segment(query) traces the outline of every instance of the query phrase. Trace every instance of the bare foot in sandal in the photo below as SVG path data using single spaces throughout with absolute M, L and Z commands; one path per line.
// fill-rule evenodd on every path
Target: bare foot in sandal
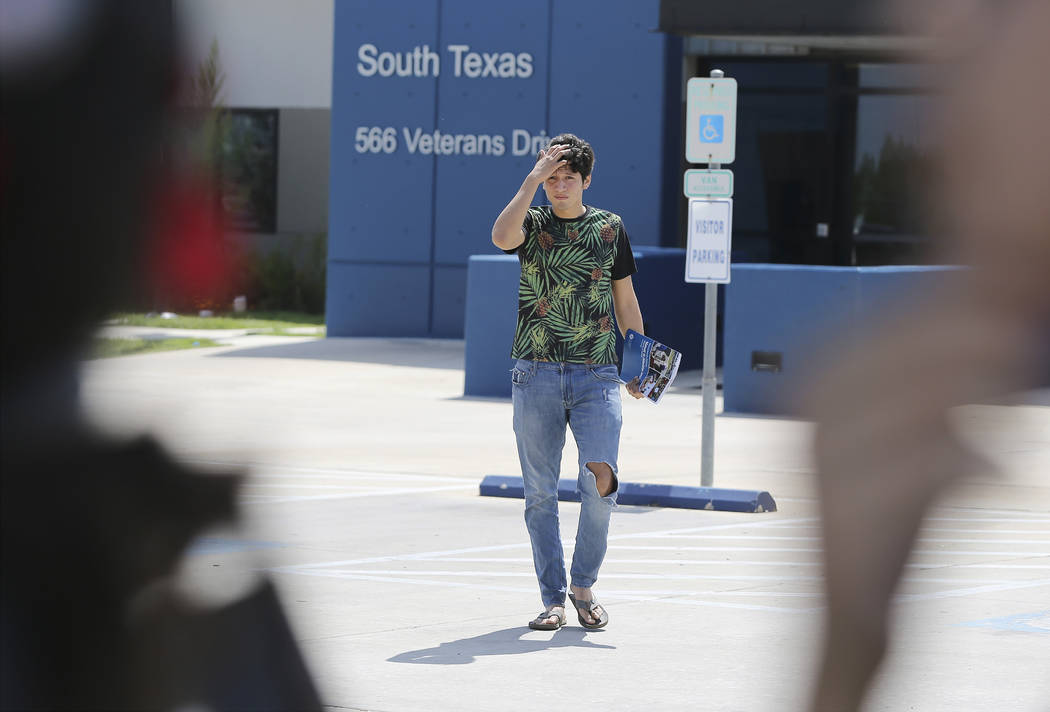
M 565 609 L 563 605 L 554 604 L 548 607 L 529 623 L 530 628 L 536 630 L 556 630 L 561 628 L 565 622 Z
M 609 622 L 608 614 L 602 606 L 593 600 L 593 595 L 590 588 L 584 588 L 573 585 L 569 597 L 576 609 L 580 624 L 586 628 L 595 629 L 603 627 Z

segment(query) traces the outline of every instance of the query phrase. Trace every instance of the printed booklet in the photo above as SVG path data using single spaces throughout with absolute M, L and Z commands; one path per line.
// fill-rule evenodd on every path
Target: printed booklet
M 625 384 L 637 378 L 640 391 L 651 403 L 658 403 L 664 392 L 676 377 L 681 359 L 681 353 L 647 336 L 640 334 L 632 329 L 628 329 L 624 342 L 623 354 L 620 378 Z

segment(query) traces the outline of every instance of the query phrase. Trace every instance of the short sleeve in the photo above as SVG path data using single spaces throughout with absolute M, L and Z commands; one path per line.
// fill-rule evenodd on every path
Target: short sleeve
M 621 221 L 619 227 L 617 239 L 616 256 L 613 263 L 611 277 L 613 281 L 623 279 L 636 273 L 637 268 L 630 242 L 629 237 Z
M 527 213 L 522 225 L 522 230 L 526 237 L 526 240 L 535 223 L 535 218 L 531 208 Z M 502 250 L 505 254 L 516 254 L 521 246 L 525 243 L 514 248 Z

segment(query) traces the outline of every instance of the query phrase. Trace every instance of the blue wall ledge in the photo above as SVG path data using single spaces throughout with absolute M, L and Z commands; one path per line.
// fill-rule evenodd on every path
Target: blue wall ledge
M 869 325 L 894 309 L 905 308 L 912 301 L 937 288 L 962 268 L 949 266 L 838 267 L 770 264 L 734 264 L 726 296 L 723 377 L 724 411 L 731 412 L 800 416 L 797 405 L 801 389 L 820 375 L 812 370 L 828 346 Z

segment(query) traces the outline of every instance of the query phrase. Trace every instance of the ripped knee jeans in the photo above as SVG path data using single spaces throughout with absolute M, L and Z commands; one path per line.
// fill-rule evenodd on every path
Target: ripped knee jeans
M 531 542 L 535 568 L 544 606 L 565 603 L 566 575 L 558 512 L 558 482 L 567 426 L 571 429 L 579 451 L 578 485 L 581 506 L 570 571 L 572 585 L 588 588 L 594 584 L 606 552 L 609 521 L 617 496 L 617 459 L 621 422 L 620 384 L 615 365 L 591 365 L 518 360 L 512 372 L 513 421 L 525 492 L 525 519 Z M 605 497 L 599 494 L 594 470 L 602 468 L 602 462 L 612 470 L 612 490 Z

